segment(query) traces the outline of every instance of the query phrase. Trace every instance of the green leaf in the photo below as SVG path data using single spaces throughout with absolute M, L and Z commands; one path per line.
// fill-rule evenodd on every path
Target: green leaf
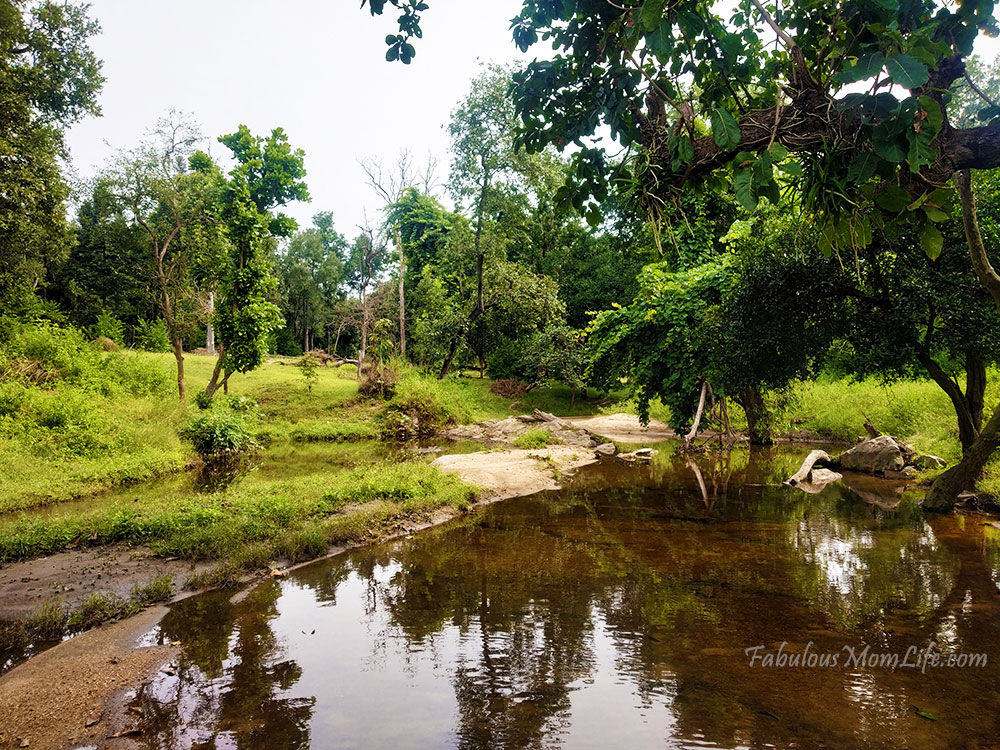
M 741 137 L 739 125 L 729 112 L 722 109 L 716 109 L 711 114 L 711 126 L 713 139 L 718 147 L 726 152 L 736 148 L 740 144 Z
M 693 144 L 689 136 L 685 135 L 680 137 L 678 144 L 678 154 L 682 162 L 686 164 L 691 163 L 694 158 L 694 149 Z
M 803 176 L 803 169 L 801 164 L 796 161 L 790 161 L 788 162 L 784 162 L 777 166 L 781 171 L 791 176 Z
M 891 212 L 899 212 L 904 210 L 910 205 L 911 201 L 909 194 L 901 188 L 895 185 L 889 184 L 876 196 L 875 201 L 876 205 L 885 210 Z
M 950 218 L 949 214 L 936 207 L 925 205 L 924 204 L 923 209 L 928 219 L 934 222 L 942 222 L 946 221 Z
M 788 149 L 779 143 L 772 143 L 768 149 L 768 151 L 774 163 L 780 162 L 787 158 L 789 153 Z
M 385 59 L 391 62 L 397 60 L 399 56 L 399 48 L 396 46 L 391 46 L 386 52 Z
M 898 54 L 886 60 L 886 68 L 891 79 L 895 83 L 907 89 L 917 89 L 928 81 L 929 75 L 927 66 L 907 54 Z
M 865 182 L 873 176 L 879 164 L 879 159 L 873 152 L 864 152 L 857 155 L 852 161 L 849 167 L 847 175 L 848 181 L 855 183 L 861 183 Z
M 737 200 L 747 210 L 752 211 L 756 209 L 757 205 L 757 200 L 753 197 L 752 184 L 753 169 L 746 168 L 739 171 L 736 176 L 734 183 L 734 189 Z
M 842 70 L 835 76 L 835 80 L 846 83 L 850 83 L 867 79 L 876 76 L 885 65 L 885 57 L 880 53 L 874 53 L 861 55 L 853 66 Z
M 925 95 L 921 95 L 918 99 L 919 106 L 925 114 L 925 123 L 930 125 L 935 135 L 939 132 L 943 124 L 943 113 L 941 105 L 935 100 L 929 96 Z
M 929 258 L 933 260 L 937 259 L 940 254 L 943 247 L 943 237 L 940 231 L 932 224 L 929 223 L 924 225 L 920 233 L 920 244 L 921 248 Z
M 875 154 L 892 163 L 899 163 L 905 161 L 907 154 L 907 150 L 902 146 L 894 133 L 892 133 L 886 123 L 882 123 L 875 128 L 872 135 L 872 144 Z
M 652 31 L 657 29 L 660 23 L 667 0 L 646 0 L 642 6 L 639 15 L 640 24 L 645 31 Z

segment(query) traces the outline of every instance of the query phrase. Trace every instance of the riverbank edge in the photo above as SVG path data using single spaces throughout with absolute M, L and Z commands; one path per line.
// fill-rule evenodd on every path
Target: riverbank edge
M 27 747 L 56 749 L 81 745 L 101 746 L 112 735 L 142 728 L 126 706 L 131 694 L 169 664 L 179 654 L 177 645 L 144 645 L 141 639 L 156 627 L 171 605 L 197 595 L 229 587 L 205 586 L 180 592 L 168 601 L 121 620 L 105 623 L 67 639 L 24 660 L 0 676 L 0 727 L 0 749 Z M 546 486 L 527 493 L 509 493 L 487 490 L 480 491 L 467 511 L 449 505 L 429 511 L 419 520 L 403 524 L 402 528 L 359 541 L 330 547 L 324 555 L 287 565 L 281 560 L 268 576 L 259 573 L 243 576 L 235 587 L 233 602 L 244 599 L 256 585 L 270 577 L 282 578 L 300 568 L 337 557 L 353 550 L 408 537 L 501 501 L 559 487 Z M 56 686 L 64 680 L 67 660 L 71 660 L 76 682 L 96 686 L 87 693 L 86 720 L 80 718 L 82 709 L 47 715 L 56 718 L 43 737 L 37 734 L 38 707 L 56 705 L 63 694 Z M 108 665 L 134 664 L 135 673 L 122 683 L 119 670 L 115 670 L 116 679 L 104 679 Z M 127 735 L 121 735 L 115 747 L 132 747 Z M 571 474 L 576 468 L 561 471 L 560 476 Z M 100 717 L 91 727 L 85 725 L 94 717 Z M 76 699 L 80 696 L 71 690 L 67 695 Z

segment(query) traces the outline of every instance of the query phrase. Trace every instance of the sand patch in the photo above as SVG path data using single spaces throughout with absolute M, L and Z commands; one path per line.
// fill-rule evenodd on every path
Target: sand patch
M 675 439 L 678 435 L 667 425 L 657 420 L 650 420 L 648 427 L 642 425 L 637 415 L 619 413 L 618 414 L 578 417 L 567 417 L 563 418 L 575 427 L 583 429 L 616 442 L 633 444 L 652 443 Z
M 531 494 L 538 491 L 559 489 L 559 477 L 580 467 L 593 463 L 598 460 L 593 449 L 569 446 L 552 446 L 542 449 L 516 449 L 441 456 L 430 464 L 443 472 L 458 475 L 461 480 L 487 490 L 495 499 L 508 498 Z

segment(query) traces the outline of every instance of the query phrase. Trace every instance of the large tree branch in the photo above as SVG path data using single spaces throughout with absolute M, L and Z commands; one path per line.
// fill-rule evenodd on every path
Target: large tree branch
M 654 160 L 662 165 L 669 176 L 666 184 L 677 185 L 683 180 L 705 175 L 731 162 L 740 151 L 762 151 L 773 141 L 785 146 L 791 153 L 821 149 L 836 149 L 849 155 L 855 148 L 856 117 L 855 112 L 839 110 L 837 101 L 821 90 L 808 88 L 798 91 L 790 104 L 750 112 L 739 121 L 740 141 L 734 149 L 722 150 L 711 135 L 694 140 L 694 158 L 684 171 L 671 175 L 667 132 L 651 118 L 648 125 L 642 129 L 643 144 Z M 936 149 L 937 158 L 933 164 L 924 167 L 919 174 L 921 185 L 947 183 L 956 171 L 972 169 L 988 169 L 1000 167 L 1000 121 L 984 126 L 965 129 L 955 129 L 946 124 L 931 146 Z M 930 83 L 942 83 L 955 73 L 962 74 L 952 66 L 949 71 Z
M 991 296 L 998 310 L 1000 310 L 1000 277 L 989 260 L 979 228 L 976 212 L 976 203 L 971 183 L 971 171 L 967 168 L 956 173 L 955 178 L 958 185 L 962 206 L 963 222 L 970 254 L 974 270 L 978 278 Z

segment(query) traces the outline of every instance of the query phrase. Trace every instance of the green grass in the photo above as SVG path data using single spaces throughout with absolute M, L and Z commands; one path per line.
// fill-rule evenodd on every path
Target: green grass
M 56 508 L 52 512 L 0 519 L 0 564 L 68 549 L 122 543 L 149 546 L 156 554 L 195 560 L 258 560 L 282 557 L 301 559 L 332 543 L 345 541 L 344 530 L 367 531 L 366 527 L 350 517 L 361 511 L 364 518 L 375 506 L 383 518 L 398 518 L 444 506 L 464 508 L 473 500 L 476 490 L 418 460 L 396 457 L 389 462 L 375 444 L 337 445 L 317 445 L 295 455 L 285 454 L 270 458 L 277 466 L 265 465 L 222 490 L 199 495 L 188 482 L 167 482 Z M 329 459 L 331 453 L 341 454 L 339 461 Z M 322 452 L 323 461 L 310 460 Z
M 791 426 L 801 429 L 810 429 L 830 438 L 851 442 L 864 433 L 863 424 L 867 416 L 880 431 L 910 443 L 923 452 L 938 455 L 952 462 L 961 457 L 956 418 L 950 400 L 938 386 L 930 381 L 905 381 L 889 386 L 870 380 L 855 383 L 827 378 L 822 378 L 816 381 L 799 384 L 793 391 L 792 405 L 786 416 Z M 986 395 L 986 405 L 996 404 L 1000 394 L 1000 372 L 992 369 L 989 374 L 992 384 Z M 989 418 L 991 410 L 988 406 L 985 418 Z
M 534 449 L 543 448 L 560 441 L 553 436 L 549 430 L 542 428 L 535 428 L 527 431 L 518 436 L 514 441 L 514 445 L 519 448 L 528 449 Z

